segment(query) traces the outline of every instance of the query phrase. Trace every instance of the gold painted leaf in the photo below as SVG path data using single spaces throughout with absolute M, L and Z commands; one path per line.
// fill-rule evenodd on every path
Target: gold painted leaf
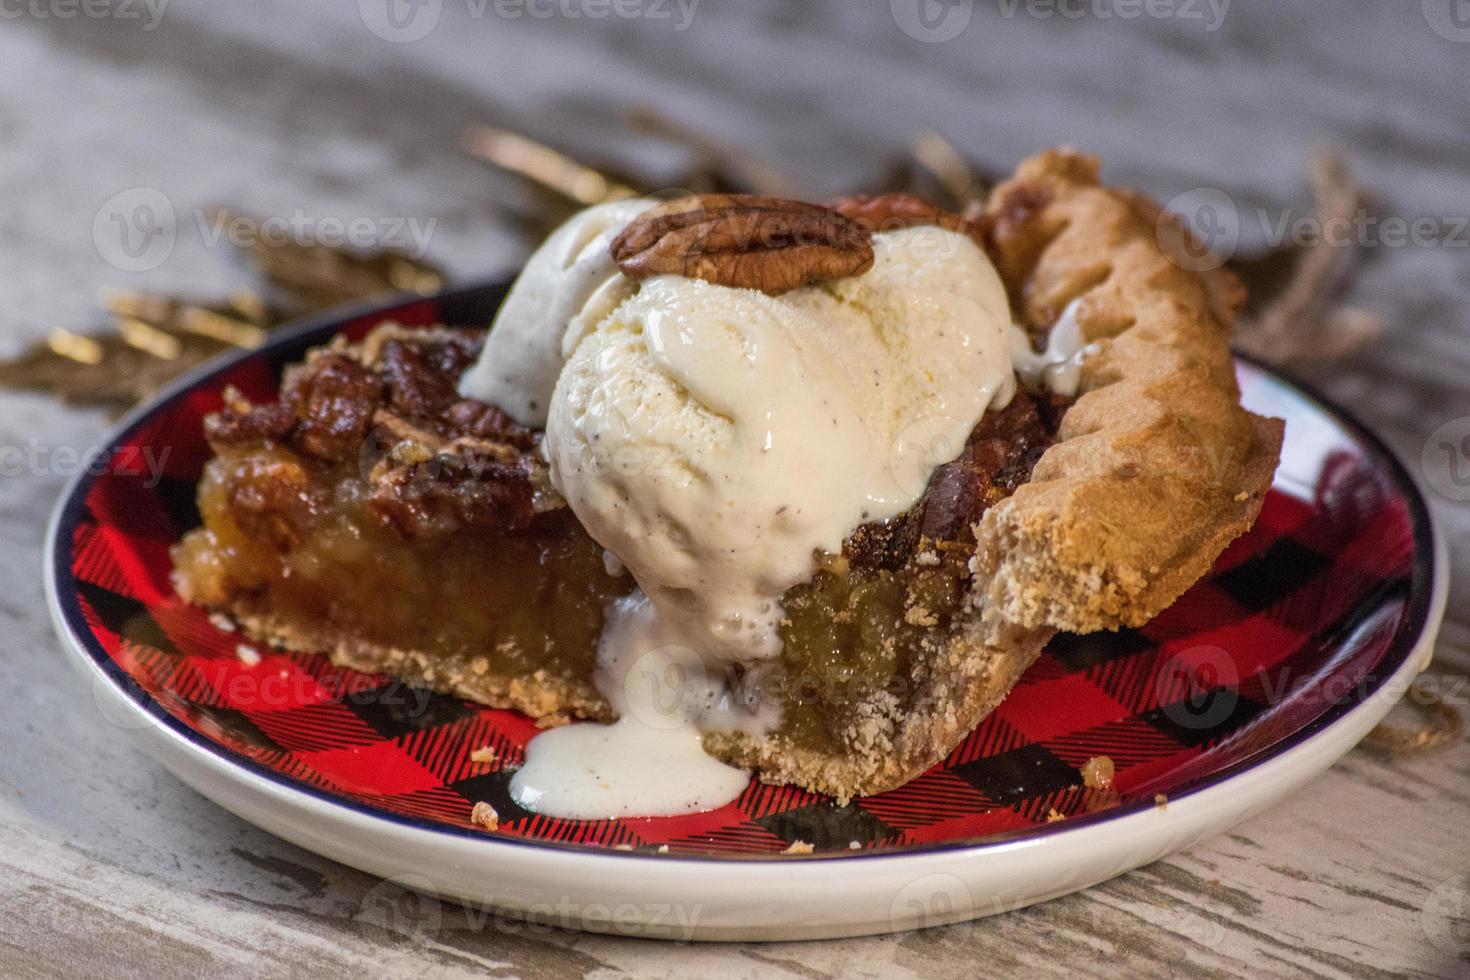
M 285 306 L 273 306 L 256 293 L 244 290 L 220 302 L 202 302 L 160 294 L 130 291 L 115 293 L 105 300 L 114 322 L 112 331 L 89 334 L 58 330 L 11 361 L 0 361 L 0 388 L 46 392 L 73 404 L 102 405 L 119 412 L 149 396 L 173 378 L 226 349 L 259 347 L 284 320 L 342 303 L 397 292 L 430 294 L 442 288 L 445 275 L 431 264 L 391 250 L 360 253 L 316 244 L 258 242 L 250 248 L 252 257 L 272 291 L 287 300 Z

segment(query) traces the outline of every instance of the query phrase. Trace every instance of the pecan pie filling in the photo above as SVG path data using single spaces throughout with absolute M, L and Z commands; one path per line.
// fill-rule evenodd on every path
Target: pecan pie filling
M 488 332 L 379 326 L 357 345 L 337 340 L 287 371 L 279 401 L 254 406 L 232 392 L 206 429 L 215 453 L 198 488 L 203 524 L 175 548 L 177 589 L 184 598 L 232 616 L 249 635 L 488 704 L 523 710 L 544 727 L 586 718 L 533 738 L 507 790 L 526 809 L 568 819 L 685 814 L 730 803 L 756 774 L 846 800 L 899 786 L 944 758 L 1009 692 L 1058 629 L 1083 633 L 1143 624 L 1179 597 L 1257 517 L 1280 453 L 1282 424 L 1242 409 L 1227 338 L 1242 292 L 1226 272 L 1198 274 L 1173 264 L 1157 236 L 1163 212 L 1137 194 L 1100 185 L 1095 159 L 1055 150 L 1030 159 L 971 216 L 950 215 L 911 195 L 853 196 L 826 205 L 729 194 L 610 202 L 580 211 L 531 254 Z
M 534 676 L 562 681 L 577 715 L 606 720 L 612 711 L 590 682 L 607 606 L 635 587 L 582 528 L 548 481 L 540 434 L 516 423 L 495 407 L 456 395 L 456 383 L 484 343 L 481 331 L 379 327 L 360 345 L 333 344 L 287 372 L 278 402 L 253 406 L 235 393 L 206 426 L 215 453 L 201 480 L 199 500 L 204 526 L 187 535 L 174 556 L 185 596 L 206 606 L 269 610 L 274 621 L 319 624 L 323 630 L 422 654 L 430 672 L 449 690 L 483 674 Z M 762 696 L 780 699 L 781 736 L 819 752 L 842 747 L 852 704 L 886 688 L 900 699 L 925 638 L 949 630 L 967 592 L 974 525 L 985 510 L 1021 485 L 1055 434 L 1066 403 L 1057 395 L 1021 389 L 1005 408 L 985 413 L 956 459 L 937 468 L 917 505 L 896 518 L 855 528 L 839 554 L 822 555 L 816 576 L 785 593 L 780 670 L 761 679 Z

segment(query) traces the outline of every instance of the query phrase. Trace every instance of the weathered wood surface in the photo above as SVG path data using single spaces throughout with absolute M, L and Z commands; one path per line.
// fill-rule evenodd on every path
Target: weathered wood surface
M 215 294 L 246 280 L 235 255 L 194 223 L 194 210 L 225 202 L 259 215 L 433 220 L 429 254 L 463 277 L 509 267 L 521 253 L 496 208 L 519 191 L 455 153 L 455 133 L 466 120 L 490 120 L 555 138 L 583 153 L 640 153 L 614 110 L 640 101 L 758 151 L 816 193 L 872 181 L 917 126 L 934 126 L 998 172 L 1038 146 L 1066 140 L 1103 154 L 1109 175 L 1165 198 L 1205 185 L 1226 190 L 1241 213 L 1242 241 L 1258 246 L 1279 214 L 1305 201 L 1304 165 L 1315 147 L 1341 146 L 1386 215 L 1437 220 L 1439 245 L 1380 245 L 1349 287 L 1356 300 L 1385 311 L 1388 336 L 1369 353 L 1304 373 L 1371 423 L 1417 471 L 1430 433 L 1470 411 L 1470 246 L 1453 228 L 1470 210 L 1470 107 L 1464 89 L 1470 50 L 1442 3 L 1249 5 L 1173 4 L 1177 17 L 1099 17 L 1133 8 L 1103 1 L 1075 20 L 1041 3 L 948 6 L 970 22 L 950 41 L 914 40 L 913 3 L 697 4 L 689 24 L 676 4 L 633 4 L 640 17 L 530 17 L 530 6 L 442 2 L 439 24 L 421 41 L 385 42 L 364 27 L 358 4 L 168 4 L 158 19 L 141 3 L 97 19 L 45 0 L 0 30 L 0 270 L 0 354 L 59 325 L 89 324 L 100 286 L 137 286 Z M 1281 805 L 1224 836 L 1083 894 L 972 924 L 897 936 L 826 943 L 692 947 L 522 929 L 444 905 L 400 935 L 363 912 L 393 895 L 373 879 L 294 848 L 250 827 L 187 790 L 107 723 L 56 650 L 37 578 L 45 517 L 67 475 L 56 448 L 92 446 L 106 420 L 32 396 L 0 395 L 0 547 L 0 686 L 0 974 L 145 976 L 398 974 L 526 976 L 974 976 L 979 970 L 1026 975 L 1470 975 L 1470 767 L 1464 745 L 1406 761 L 1361 748 Z M 93 221 L 111 196 L 138 187 L 159 189 L 185 219 L 168 260 L 139 274 L 119 270 L 93 242 Z M 1433 502 L 1458 570 L 1434 676 L 1463 703 L 1470 669 L 1470 510 L 1439 472 Z

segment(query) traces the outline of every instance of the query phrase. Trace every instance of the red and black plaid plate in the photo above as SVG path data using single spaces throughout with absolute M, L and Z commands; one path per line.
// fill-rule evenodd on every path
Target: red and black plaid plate
M 736 802 L 713 812 L 670 818 L 583 822 L 553 819 L 524 811 L 507 794 L 508 779 L 536 728 L 524 717 L 333 666 L 322 656 L 249 645 L 261 660 L 238 655 L 242 640 L 173 595 L 168 550 L 197 520 L 194 485 L 208 454 L 200 423 L 231 383 L 256 400 L 272 396 L 282 368 L 338 332 L 358 337 L 384 318 L 411 325 L 488 323 L 505 289 L 495 284 L 302 325 L 262 350 L 241 355 L 185 380 L 122 428 L 93 474 L 80 480 L 59 508 L 51 582 L 65 625 L 109 679 L 162 723 L 225 760 L 305 793 L 384 819 L 451 833 L 485 835 L 469 822 L 472 805 L 488 800 L 501 815 L 497 836 L 574 848 L 662 850 L 673 856 L 746 857 L 779 853 L 797 840 L 829 852 L 925 849 L 1056 832 L 1121 815 L 1219 782 L 1297 744 L 1370 696 L 1405 662 L 1429 615 L 1433 546 L 1423 502 L 1399 464 L 1354 422 L 1255 366 L 1240 365 L 1247 404 L 1259 411 L 1288 418 L 1288 441 L 1281 471 L 1256 528 L 1228 549 L 1209 576 L 1145 628 L 1108 634 L 1058 637 L 1005 701 L 938 766 L 898 790 L 843 805 L 800 790 L 753 783 Z M 1111 758 L 1117 777 L 1111 792 L 1085 789 L 1078 768 L 1095 755 Z M 478 764 L 470 753 L 491 746 L 495 760 Z

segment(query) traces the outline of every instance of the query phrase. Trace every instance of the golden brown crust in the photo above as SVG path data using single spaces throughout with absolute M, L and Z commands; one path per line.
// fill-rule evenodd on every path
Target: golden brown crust
M 1228 340 L 1242 293 L 1232 275 L 1219 269 L 1200 276 L 1166 254 L 1188 234 L 1153 203 L 1128 192 L 1099 187 L 1095 159 L 1055 149 L 1029 159 L 992 195 L 993 252 L 1024 321 L 1050 325 L 1073 300 L 1084 340 L 1099 345 L 1082 369 L 1079 398 L 1063 418 L 1057 443 L 1041 457 L 1028 484 L 985 514 L 977 528 L 976 603 L 1020 625 L 1086 632 L 1142 624 L 1161 611 L 1204 574 L 1227 543 L 1253 525 L 1279 457 L 1283 423 L 1242 410 Z

